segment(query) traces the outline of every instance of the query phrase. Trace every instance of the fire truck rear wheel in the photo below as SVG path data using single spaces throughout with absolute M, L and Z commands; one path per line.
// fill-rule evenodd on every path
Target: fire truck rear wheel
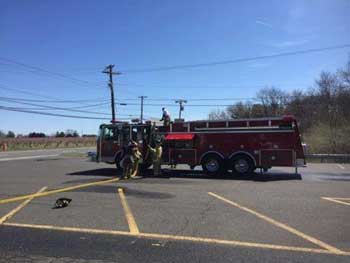
M 209 155 L 205 157 L 202 162 L 202 169 L 208 174 L 215 175 L 220 173 L 224 171 L 224 160 L 220 157 L 216 155 Z
M 252 174 L 255 168 L 254 166 L 254 162 L 247 156 L 243 155 L 239 155 L 239 156 L 234 157 L 231 163 L 232 163 L 232 170 L 233 174 L 241 176 L 249 175 Z

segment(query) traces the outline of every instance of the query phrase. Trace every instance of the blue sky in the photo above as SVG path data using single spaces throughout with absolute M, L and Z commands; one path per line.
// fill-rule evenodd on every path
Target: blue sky
M 115 63 L 117 70 L 125 73 L 115 78 L 117 99 L 123 102 L 136 104 L 138 95 L 147 95 L 150 99 L 144 103 L 163 104 L 175 104 L 172 99 L 181 98 L 188 99 L 188 104 L 200 103 L 190 100 L 201 98 L 253 98 L 257 91 L 266 85 L 272 85 L 287 91 L 295 89 L 308 89 L 322 70 L 334 71 L 346 63 L 350 49 L 346 49 L 232 64 L 178 70 L 128 74 L 129 70 L 177 65 L 202 63 L 258 56 L 345 44 L 350 44 L 350 4 L 349 0 L 279 1 L 196 1 L 174 0 L 82 1 L 13 1 L 0 1 L 0 57 L 42 68 L 81 80 L 77 81 L 29 69 L 0 59 L 0 96 L 30 99 L 91 100 L 80 104 L 59 104 L 51 102 L 44 105 L 63 107 L 71 107 L 97 103 L 109 99 L 109 91 L 106 84 L 107 76 L 101 73 L 105 65 Z M 100 120 L 72 119 L 11 112 L 0 110 L 0 130 L 13 130 L 17 133 L 26 133 L 33 131 L 52 133 L 58 130 L 74 129 L 86 133 L 96 133 Z M 187 106 L 183 115 L 187 119 L 204 119 L 210 111 L 219 107 L 193 107 Z M 117 106 L 118 113 L 124 116 L 139 114 L 139 105 Z M 160 117 L 162 106 L 145 106 L 145 115 L 149 117 Z M 111 108 L 107 105 L 86 109 L 90 111 L 109 113 Z M 36 107 L 0 101 L 0 106 L 31 108 Z M 55 113 L 98 117 L 102 115 L 56 111 L 50 110 Z M 235 101 L 205 101 L 201 104 L 229 104 Z M 172 116 L 177 115 L 178 107 L 168 106 Z M 22 90 L 41 95 L 37 96 L 3 88 Z M 151 99 L 169 99 L 169 101 L 151 101 Z

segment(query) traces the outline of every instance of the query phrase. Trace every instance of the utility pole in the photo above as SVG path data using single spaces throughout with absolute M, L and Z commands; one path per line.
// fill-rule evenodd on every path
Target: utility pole
M 113 72 L 113 67 L 115 66 L 111 64 L 111 65 L 106 66 L 105 70 L 101 72 L 109 75 L 109 81 L 108 86 L 110 87 L 111 95 L 111 104 L 112 114 L 112 118 L 111 122 L 114 123 L 116 120 L 115 113 L 115 109 L 114 92 L 113 79 L 113 75 L 119 75 L 122 73 L 118 72 Z
M 143 123 L 143 103 L 145 98 L 147 98 L 147 96 L 139 96 L 138 98 L 142 99 L 141 100 L 141 111 L 140 122 Z
M 181 119 L 181 112 L 184 111 L 184 105 L 182 104 L 187 103 L 187 100 L 179 99 L 180 100 L 176 100 L 175 103 L 179 103 L 179 108 L 180 106 L 179 111 L 179 119 Z

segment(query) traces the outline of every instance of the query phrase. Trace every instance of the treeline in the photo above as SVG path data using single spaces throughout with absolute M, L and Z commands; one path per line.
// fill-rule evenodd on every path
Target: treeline
M 276 87 L 267 87 L 257 92 L 256 96 L 256 100 L 247 102 L 243 101 L 238 102 L 223 111 L 218 110 L 212 111 L 209 115 L 209 119 L 246 118 L 272 117 L 290 114 L 294 115 L 298 121 L 303 140 L 309 147 L 310 152 L 319 153 L 350 153 L 350 57 L 348 62 L 343 68 L 339 69 L 335 72 L 322 72 L 315 82 L 314 86 L 306 91 L 296 90 L 288 93 Z
M 0 130 L 0 138 L 39 138 L 54 137 L 58 138 L 77 137 L 96 137 L 96 135 L 92 134 L 83 134 L 80 136 L 78 132 L 75 130 L 71 130 L 69 129 L 64 132 L 62 131 L 58 131 L 53 135 L 48 135 L 44 133 L 40 132 L 31 132 L 27 135 L 19 134 L 16 135 L 13 131 L 9 131 L 6 133 Z

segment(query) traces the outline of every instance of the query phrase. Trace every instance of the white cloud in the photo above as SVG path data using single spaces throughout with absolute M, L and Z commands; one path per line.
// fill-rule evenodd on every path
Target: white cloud
M 271 25 L 271 24 L 261 20 L 256 20 L 255 23 L 261 25 L 265 27 L 267 27 L 271 29 L 274 27 Z
M 305 44 L 309 42 L 309 40 L 305 39 L 303 40 L 288 40 L 284 41 L 271 44 L 271 46 L 279 48 L 283 48 L 297 46 Z

